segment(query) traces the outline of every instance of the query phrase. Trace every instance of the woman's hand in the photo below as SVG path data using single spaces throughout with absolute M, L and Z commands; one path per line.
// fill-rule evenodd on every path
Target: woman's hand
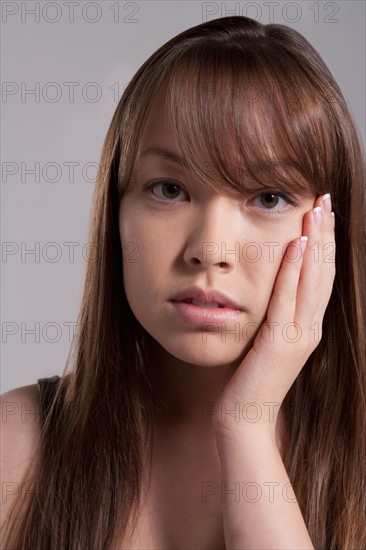
M 266 319 L 260 328 L 252 347 L 226 385 L 216 404 L 213 420 L 221 466 L 221 484 L 223 520 L 226 548 L 235 549 L 253 548 L 280 549 L 314 549 L 298 503 L 285 468 L 276 439 L 276 426 L 279 409 L 288 391 L 310 355 L 320 342 L 323 317 L 331 294 L 335 273 L 334 254 L 335 250 L 334 225 L 330 201 L 325 205 L 320 197 L 314 202 L 314 207 L 322 206 L 322 212 L 310 210 L 303 218 L 303 235 L 309 236 L 305 251 L 302 255 L 299 238 L 290 242 L 286 250 L 277 276 Z M 239 413 L 244 410 L 249 417 L 250 403 L 257 418 L 254 422 Z
M 303 220 L 303 235 L 308 237 L 308 241 L 303 241 L 299 238 L 290 242 L 283 257 L 267 312 L 267 316 L 256 337 L 253 345 L 226 385 L 216 404 L 213 425 L 217 433 L 235 437 L 243 434 L 243 428 L 253 428 L 257 434 L 260 428 L 274 436 L 278 412 L 285 396 L 307 360 L 320 341 L 323 317 L 331 295 L 335 274 L 335 256 L 334 217 L 331 213 L 331 199 L 323 201 L 321 196 L 314 203 L 314 207 L 321 207 L 306 213 Z M 254 422 L 248 422 L 243 411 L 258 419 Z M 304 253 L 300 252 L 303 244 L 305 249 Z

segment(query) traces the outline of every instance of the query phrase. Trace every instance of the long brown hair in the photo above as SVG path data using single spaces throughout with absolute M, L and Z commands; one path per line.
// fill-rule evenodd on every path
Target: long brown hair
M 104 142 L 96 186 L 89 239 L 95 246 L 95 254 L 88 264 L 77 337 L 54 400 L 41 433 L 41 450 L 29 479 L 35 480 L 34 495 L 15 510 L 9 546 L 29 550 L 111 548 L 131 532 L 138 517 L 143 472 L 151 463 L 151 419 L 155 400 L 146 369 L 148 353 L 146 334 L 129 307 L 123 286 L 123 265 L 128 259 L 119 237 L 118 207 L 129 184 L 133 181 L 139 141 L 154 94 L 167 83 L 167 102 L 183 156 L 202 182 L 219 192 L 227 188 L 242 189 L 244 179 L 234 167 L 228 151 L 236 151 L 246 176 L 262 181 L 267 176 L 280 190 L 313 189 L 318 195 L 330 191 L 336 223 L 336 278 L 319 336 L 320 342 L 286 396 L 282 407 L 289 437 L 284 462 L 315 548 L 366 548 L 365 498 L 366 430 L 365 381 L 366 365 L 365 296 L 366 282 L 365 213 L 365 157 L 357 129 L 342 93 L 322 59 L 306 39 L 293 29 L 277 24 L 264 25 L 240 15 L 213 20 L 186 30 L 159 48 L 139 69 L 127 87 L 117 107 Z

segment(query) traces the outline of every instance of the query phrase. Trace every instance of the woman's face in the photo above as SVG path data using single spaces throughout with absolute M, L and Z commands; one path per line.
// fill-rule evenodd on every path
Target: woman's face
M 136 177 L 120 203 L 119 224 L 123 255 L 123 282 L 128 302 L 136 318 L 149 334 L 171 355 L 185 362 L 202 366 L 229 365 L 241 360 L 252 345 L 251 340 L 264 319 L 285 248 L 290 241 L 302 235 L 303 215 L 313 207 L 315 195 L 293 195 L 296 206 L 289 204 L 281 195 L 269 196 L 265 188 L 245 195 L 233 191 L 224 195 L 204 190 L 196 179 L 179 164 L 150 151 L 136 161 Z M 204 290 L 216 290 L 224 294 L 242 309 L 233 320 L 230 310 L 221 310 L 224 318 L 193 323 L 180 315 L 172 300 L 176 294 L 194 285 Z M 145 126 L 140 145 L 140 153 L 153 146 L 181 155 L 170 121 L 165 119 L 164 93 L 162 89 L 155 97 Z M 210 317 L 217 310 L 191 305 L 198 313 Z M 145 190 L 143 186 L 155 179 L 155 187 Z M 294 262 L 299 257 L 295 248 L 293 254 Z M 161 179 L 173 181 L 158 183 Z

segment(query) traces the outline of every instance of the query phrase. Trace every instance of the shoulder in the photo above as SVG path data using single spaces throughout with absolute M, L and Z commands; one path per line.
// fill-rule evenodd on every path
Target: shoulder
M 23 463 L 30 451 L 35 450 L 39 441 L 40 429 L 39 421 L 40 417 L 40 407 L 39 392 L 37 384 L 33 384 L 13 389 L 0 395 L 1 403 L 1 428 L 3 443 L 1 446 L 1 458 L 12 464 L 8 464 L 15 467 L 15 462 L 19 462 Z
M 2 509 L 3 521 L 5 515 L 12 504 L 15 496 L 20 492 L 28 467 L 36 456 L 39 449 L 40 439 L 40 407 L 39 392 L 37 384 L 33 384 L 13 389 L 4 393 L 0 396 L 1 402 L 1 465 Z

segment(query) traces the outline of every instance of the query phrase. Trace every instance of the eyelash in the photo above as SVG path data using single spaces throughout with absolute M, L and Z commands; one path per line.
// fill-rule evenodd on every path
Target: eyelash
M 263 195 L 270 194 L 283 199 L 293 207 L 299 206 L 293 197 L 287 194 L 283 193 L 279 193 L 273 189 L 266 189 L 255 196 L 255 198 L 259 197 Z M 151 190 L 160 185 L 165 184 L 172 184 L 186 193 L 183 187 L 178 183 L 172 180 L 164 180 L 160 179 L 148 183 L 143 186 L 143 191 L 147 193 Z M 266 211 L 266 215 L 273 216 L 283 215 L 287 214 L 289 209 L 287 208 L 280 210 L 276 210 L 276 211 L 264 208 L 259 209 Z M 160 199 L 155 198 L 158 202 L 168 204 L 175 204 L 174 198 L 172 201 Z

